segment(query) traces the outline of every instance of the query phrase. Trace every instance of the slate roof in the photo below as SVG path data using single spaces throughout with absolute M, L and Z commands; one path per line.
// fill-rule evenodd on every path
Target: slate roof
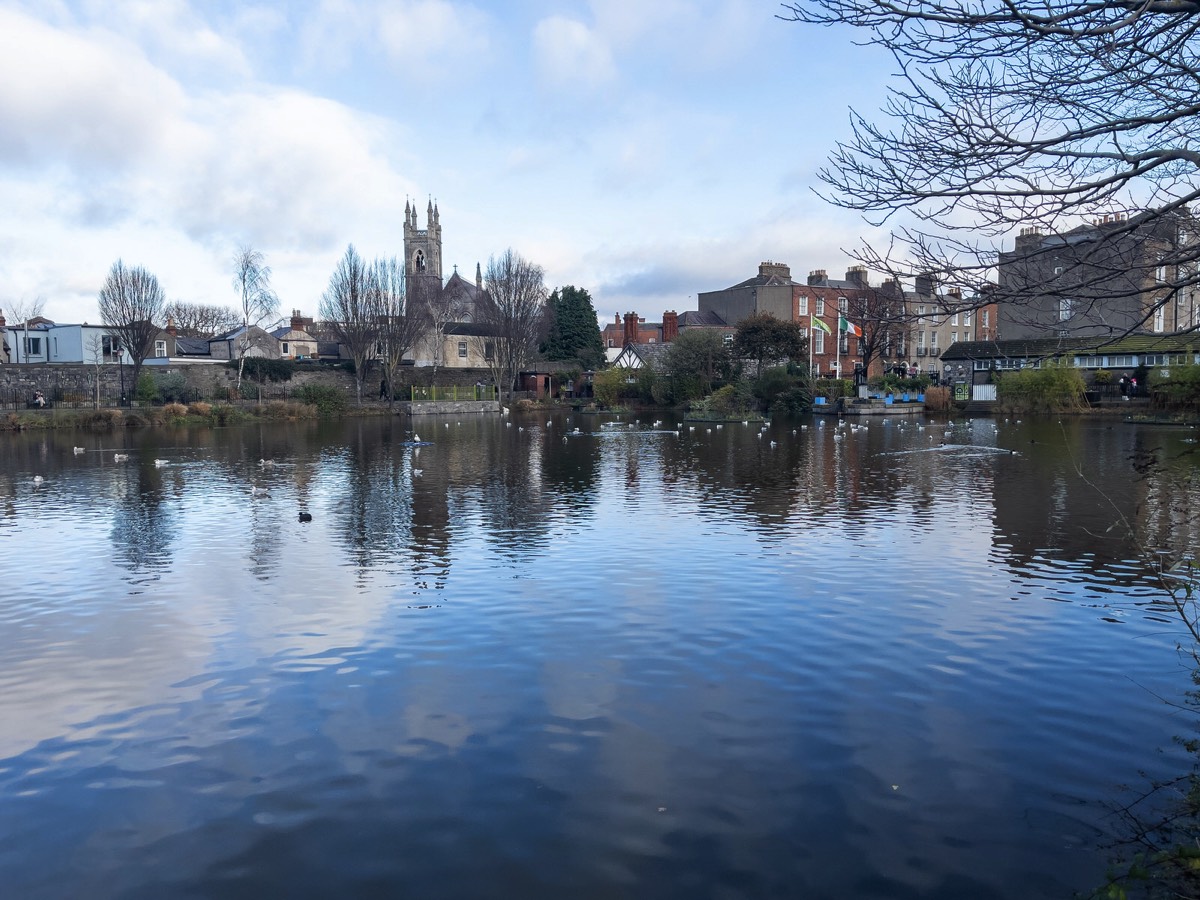
M 210 356 L 211 352 L 208 339 L 204 338 L 184 337 L 175 337 L 176 356 Z
M 688 310 L 679 314 L 677 323 L 679 328 L 696 327 L 729 327 L 722 317 L 713 311 Z
M 1088 354 L 1092 353 L 1125 354 L 1191 351 L 1200 351 L 1200 334 L 1192 331 L 1173 334 L 1136 334 L 1114 338 L 1099 336 L 1089 337 L 1026 339 L 991 341 L 957 342 L 941 353 L 941 360 L 989 359 L 994 358 L 1044 358 L 1067 354 Z

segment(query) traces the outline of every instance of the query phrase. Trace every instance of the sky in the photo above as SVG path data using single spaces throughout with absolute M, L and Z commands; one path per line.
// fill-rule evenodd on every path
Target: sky
M 61 323 L 98 321 L 96 295 L 117 258 L 156 274 L 168 299 L 233 306 L 232 257 L 239 246 L 264 253 L 282 309 L 314 317 L 331 272 L 350 243 L 365 257 L 401 256 L 404 204 L 415 202 L 423 228 L 430 199 L 439 207 L 445 271 L 469 274 L 509 248 L 544 268 L 548 289 L 571 283 L 590 291 L 601 323 L 631 311 L 656 321 L 665 309 L 696 309 L 698 292 L 722 289 L 753 276 L 762 260 L 788 263 L 797 279 L 817 268 L 839 278 L 853 262 L 848 251 L 878 233 L 856 215 L 829 205 L 815 193 L 817 171 L 849 129 L 849 107 L 871 114 L 883 104 L 890 61 L 845 33 L 781 21 L 773 0 L 517 0 L 501 3 L 448 0 L 305 0 L 260 4 L 227 0 L 0 0 L 0 311 L 42 298 L 46 317 Z

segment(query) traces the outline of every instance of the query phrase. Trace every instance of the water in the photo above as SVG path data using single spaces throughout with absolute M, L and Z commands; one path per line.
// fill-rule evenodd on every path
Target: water
M 750 898 L 1064 898 L 1102 883 L 1114 826 L 1110 808 L 1187 764 L 1171 737 L 1191 732 L 1190 717 L 1169 705 L 1190 683 L 1175 648 L 1179 630 L 1135 555 L 1123 520 L 1151 547 L 1193 541 L 1181 480 L 1192 466 L 1190 432 L 1094 422 L 879 422 L 837 438 L 834 423 L 696 426 L 543 413 L 525 418 L 417 420 L 420 447 L 403 418 L 204 431 L 0 435 L 0 878 L 5 896 L 115 898 L 312 896 Z M 1171 480 L 1138 475 L 1151 457 L 1178 474 Z

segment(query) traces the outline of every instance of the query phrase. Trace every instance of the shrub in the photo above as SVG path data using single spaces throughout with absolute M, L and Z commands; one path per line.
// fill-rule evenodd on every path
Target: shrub
M 1113 381 L 1113 374 L 1111 371 L 1104 369 L 1097 369 L 1093 375 L 1093 383 L 1099 385 L 1110 385 Z
M 238 407 L 227 404 L 220 404 L 213 407 L 212 413 L 212 417 L 217 424 L 223 426 L 237 424 L 247 421 L 251 418 L 249 414 L 245 412 Z
M 752 391 L 764 410 L 773 411 L 786 394 L 789 398 L 788 403 L 780 407 L 781 410 L 790 410 L 799 402 L 801 410 L 811 404 L 811 392 L 807 377 L 786 367 L 769 368 L 754 382 Z M 805 396 L 809 398 L 806 403 L 800 399 Z
M 182 402 L 186 400 L 187 389 L 186 378 L 182 373 L 163 373 L 155 377 L 157 396 L 165 402 Z
M 295 401 L 271 400 L 259 409 L 259 415 L 265 418 L 293 420 L 311 418 L 316 415 L 316 407 L 312 405 Z
M 997 382 L 997 399 L 1004 408 L 1024 412 L 1054 412 L 1084 407 L 1085 384 L 1082 374 L 1071 366 L 1053 362 L 1049 362 L 1040 367 L 1005 373 Z
M 616 406 L 628 388 L 627 380 L 632 372 L 628 369 L 622 368 L 609 368 L 595 374 L 593 381 L 593 389 L 596 399 L 603 405 L 607 407 Z
M 165 419 L 180 419 L 186 416 L 188 412 L 188 407 L 181 403 L 174 402 L 165 404 L 162 410 Z
M 1170 406 L 1191 406 L 1200 405 L 1200 366 L 1194 365 L 1172 366 L 1164 377 L 1158 369 L 1151 374 L 1149 385 L 1150 391 L 1157 402 Z
M 261 357 L 245 357 L 243 369 L 243 378 L 260 383 L 272 382 L 279 383 L 290 381 L 296 370 L 294 362 L 288 360 L 272 359 Z M 227 363 L 227 367 L 234 371 L 238 370 L 240 361 L 235 359 Z
M 158 389 L 154 375 L 148 372 L 144 372 L 139 375 L 134 396 L 137 401 L 144 403 L 148 403 L 152 402 L 158 398 Z
M 732 384 L 726 385 L 714 392 L 708 402 L 708 409 L 717 415 L 724 416 L 742 416 L 750 412 L 753 407 L 754 399 L 748 385 L 743 380 Z
M 318 417 L 333 417 L 341 414 L 346 409 L 346 395 L 340 390 L 330 386 L 315 384 L 301 386 L 295 393 L 294 397 L 302 402 L 316 407 Z
M 212 404 L 201 401 L 191 402 L 187 408 L 188 414 L 196 416 L 207 417 L 211 415 L 213 409 Z

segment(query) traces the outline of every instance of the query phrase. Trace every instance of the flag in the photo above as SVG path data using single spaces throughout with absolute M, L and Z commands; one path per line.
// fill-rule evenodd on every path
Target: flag
M 827 333 L 832 334 L 831 327 L 822 320 L 814 316 L 810 316 L 810 321 L 813 328 L 818 328 Z
M 850 322 L 843 316 L 839 318 L 839 330 L 847 333 L 856 337 L 862 337 L 862 329 L 858 326 Z

